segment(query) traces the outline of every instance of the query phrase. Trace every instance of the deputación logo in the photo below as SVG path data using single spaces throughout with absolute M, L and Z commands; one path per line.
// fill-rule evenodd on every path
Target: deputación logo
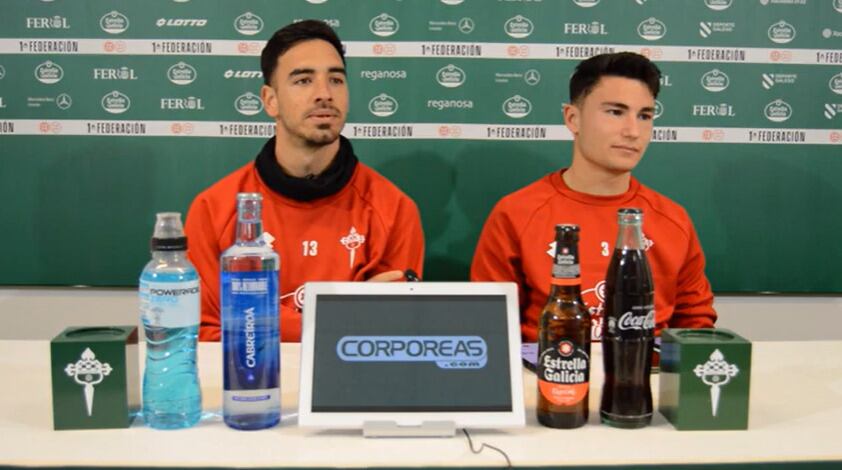
M 531 35 L 534 30 L 534 26 L 531 20 L 521 15 L 518 15 L 507 20 L 504 24 L 504 32 L 511 37 L 518 39 L 525 38 Z
M 102 109 L 112 114 L 121 114 L 127 111 L 131 105 L 131 100 L 127 95 L 115 90 L 103 96 L 101 100 Z
M 34 73 L 35 78 L 40 82 L 46 84 L 54 84 L 60 82 L 64 75 L 64 71 L 59 65 L 51 61 L 47 61 L 40 64 L 35 68 Z
M 193 83 L 197 77 L 197 72 L 195 68 L 184 62 L 178 62 L 170 67 L 167 72 L 167 77 L 173 84 L 180 85 L 185 85 Z
M 733 0 L 705 0 L 706 6 L 712 10 L 719 11 L 724 10 L 728 8 L 733 4 Z
M 263 104 L 260 97 L 251 92 L 247 92 L 235 98 L 234 107 L 239 113 L 248 116 L 252 116 L 260 113 L 263 109 Z
M 793 25 L 790 24 L 783 20 L 771 25 L 768 29 L 768 36 L 771 41 L 780 44 L 785 44 L 790 42 L 796 37 L 796 31 Z
M 701 79 L 701 84 L 706 91 L 716 92 L 720 92 L 728 88 L 730 81 L 728 75 L 718 69 L 714 69 L 704 74 Z
M 465 82 L 466 78 L 465 71 L 453 64 L 450 64 L 438 70 L 436 74 L 436 81 L 445 88 L 455 88 L 460 86 Z
M 234 28 L 238 33 L 249 36 L 255 35 L 262 31 L 264 23 L 261 17 L 251 12 L 246 12 L 234 19 Z
M 519 119 L 528 116 L 532 109 L 532 105 L 529 100 L 519 95 L 514 95 L 503 102 L 502 107 L 504 114 L 512 118 Z
M 842 95 L 842 71 L 838 74 L 832 76 L 828 83 L 830 90 L 837 94 Z
M 661 39 L 665 36 L 667 29 L 665 24 L 661 21 L 653 17 L 651 17 L 638 24 L 637 31 L 640 37 L 646 40 L 653 41 Z
M 370 20 L 369 27 L 370 31 L 374 34 L 381 37 L 386 37 L 394 35 L 399 29 L 399 23 L 397 19 L 386 13 L 381 13 Z
M 781 99 L 777 99 L 767 104 L 764 109 L 764 114 L 767 119 L 773 122 L 784 122 L 791 118 L 793 111 L 792 107 L 787 103 Z
M 380 117 L 387 117 L 395 114 L 399 106 L 398 101 L 394 98 L 384 93 L 381 93 L 370 100 L 368 106 L 369 111 L 374 115 Z
M 120 34 L 126 31 L 129 27 L 129 18 L 117 11 L 111 11 L 100 18 L 100 26 L 103 31 L 112 34 Z

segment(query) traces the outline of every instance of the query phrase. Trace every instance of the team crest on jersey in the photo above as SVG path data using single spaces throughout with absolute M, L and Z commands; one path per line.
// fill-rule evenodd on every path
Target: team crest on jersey
M 292 300 L 297 310 L 300 311 L 303 309 L 304 302 L 305 288 L 305 284 L 301 284 L 294 292 L 285 294 L 280 296 L 281 303 L 286 298 L 292 297 Z
M 340 241 L 345 248 L 349 250 L 349 267 L 353 267 L 355 258 L 355 250 L 365 243 L 366 237 L 360 233 L 352 226 L 348 234 L 340 239 Z

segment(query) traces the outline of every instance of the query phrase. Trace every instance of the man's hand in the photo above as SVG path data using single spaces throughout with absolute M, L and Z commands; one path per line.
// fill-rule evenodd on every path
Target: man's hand
M 397 270 L 392 270 L 394 271 L 389 271 L 378 274 L 368 279 L 367 282 L 392 282 L 401 280 L 404 276 L 403 271 Z

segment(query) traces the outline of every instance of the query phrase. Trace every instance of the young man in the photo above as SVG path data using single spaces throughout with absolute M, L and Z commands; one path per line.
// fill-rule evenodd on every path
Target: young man
M 200 274 L 202 298 L 200 340 L 220 340 L 219 257 L 234 242 L 236 221 L 236 195 L 240 192 L 257 192 L 263 195 L 262 217 L 264 232 L 274 238 L 273 248 L 281 258 L 280 281 L 281 300 L 280 325 L 282 341 L 300 341 L 303 284 L 308 281 L 392 281 L 401 279 L 406 268 L 422 273 L 424 242 L 418 210 L 414 202 L 384 177 L 357 160 L 350 142 L 340 135 L 348 113 L 349 99 L 342 45 L 333 30 L 322 21 L 306 20 L 286 26 L 275 33 L 262 51 L 261 62 L 265 85 L 260 90 L 266 113 L 276 121 L 276 136 L 266 143 L 254 161 L 233 172 L 197 196 L 189 210 L 184 229 L 189 240 L 188 255 Z
M 552 173 L 502 199 L 492 211 L 482 231 L 472 264 L 471 277 L 472 281 L 513 281 L 519 284 L 522 335 L 525 341 L 536 341 L 538 320 L 549 293 L 552 258 L 551 244 L 554 240 L 554 226 L 559 223 L 575 223 L 581 226 L 580 250 L 583 298 L 592 314 L 594 340 L 601 339 L 605 276 L 617 236 L 617 210 L 623 206 L 643 209 L 643 231 L 655 287 L 656 328 L 658 332 L 665 327 L 711 327 L 716 320 L 711 289 L 704 272 L 704 256 L 690 218 L 681 206 L 639 183 L 630 173 L 642 158 L 651 138 L 655 102 L 659 89 L 660 70 L 645 57 L 630 52 L 595 56 L 580 63 L 570 81 L 570 103 L 564 106 L 565 124 L 574 136 L 572 162 L 569 168 Z

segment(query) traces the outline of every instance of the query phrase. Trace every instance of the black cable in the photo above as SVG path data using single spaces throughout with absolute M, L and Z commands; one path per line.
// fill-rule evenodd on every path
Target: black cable
M 468 429 L 463 428 L 462 430 L 466 437 L 468 441 L 469 447 L 472 453 L 479 454 L 486 448 L 493 450 L 501 454 L 505 459 L 507 464 L 506 467 L 508 468 L 512 468 L 511 460 L 508 455 L 504 451 L 497 447 L 484 443 L 482 443 L 479 449 L 475 449 L 473 443 L 472 439 L 467 430 Z

